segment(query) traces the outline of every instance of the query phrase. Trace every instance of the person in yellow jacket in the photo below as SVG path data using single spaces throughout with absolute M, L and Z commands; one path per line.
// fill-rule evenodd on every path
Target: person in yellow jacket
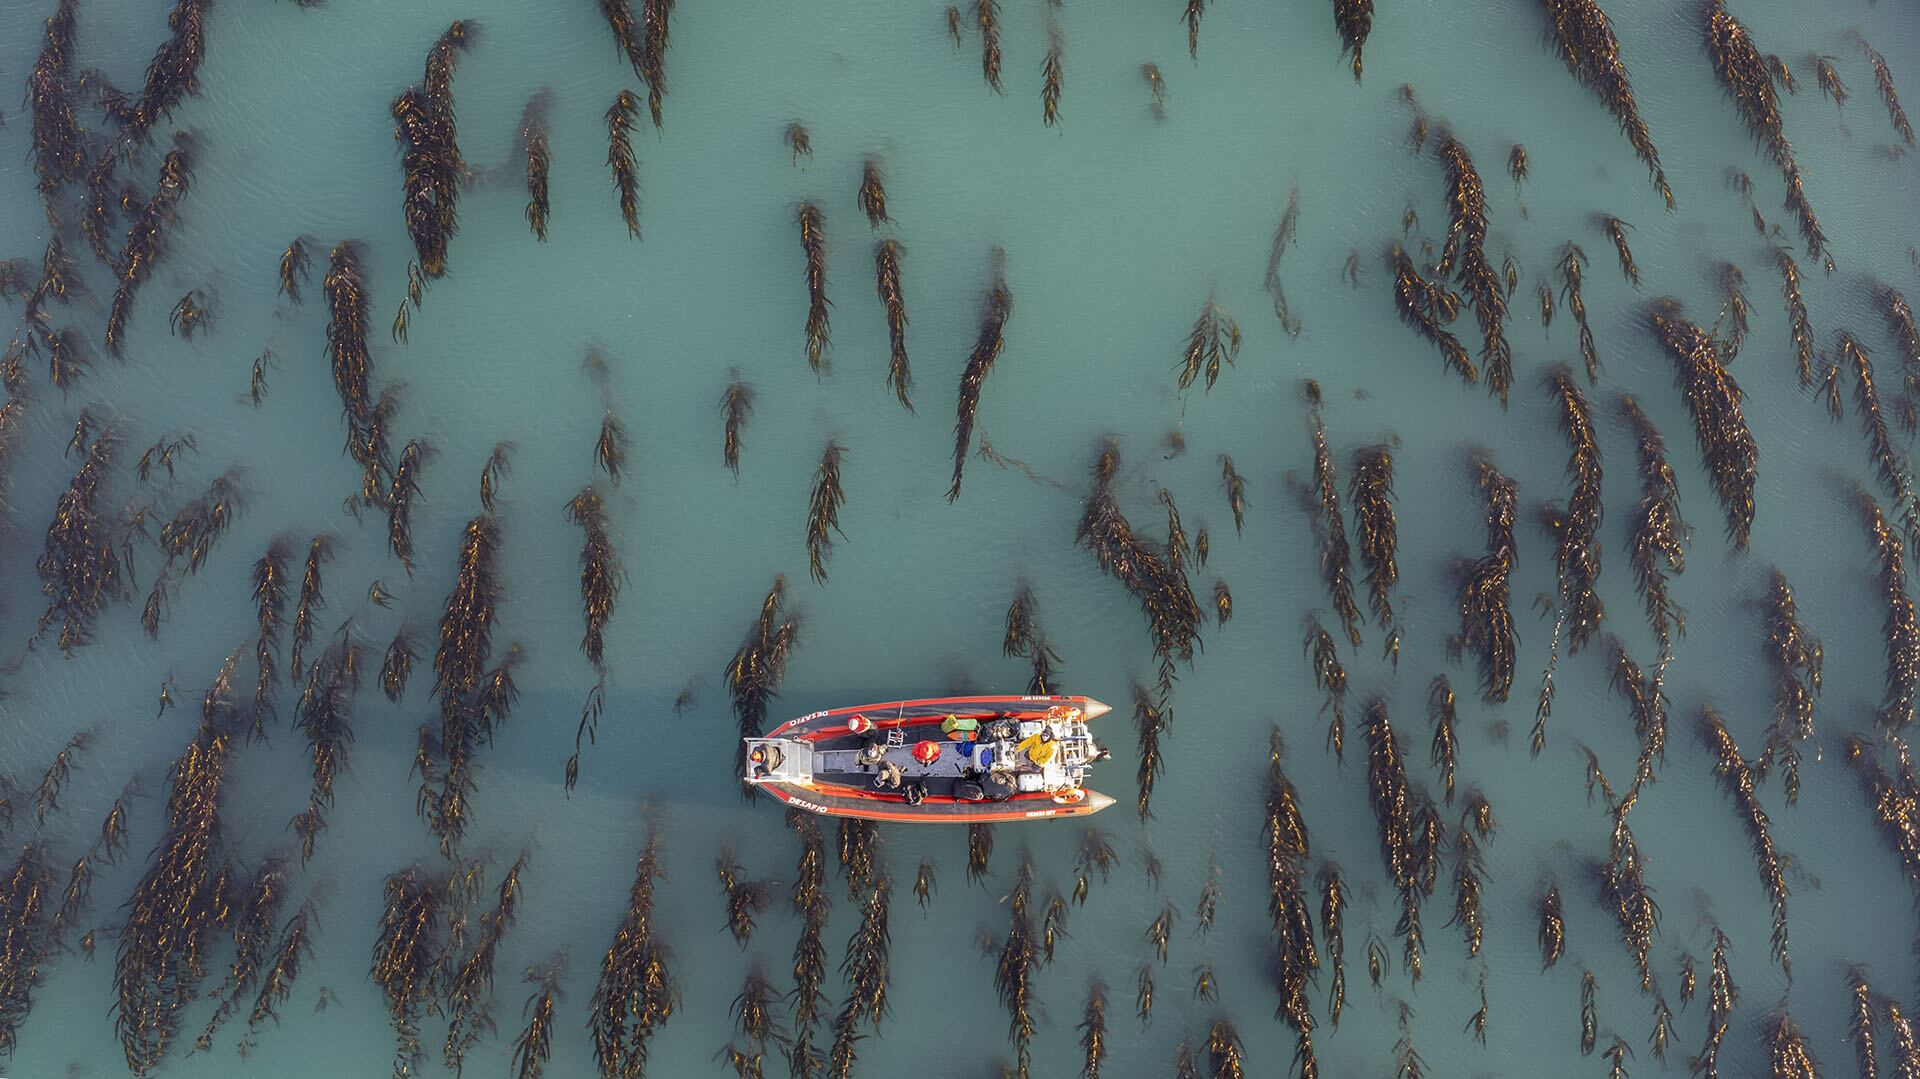
M 1021 740 L 1015 747 L 1016 754 L 1023 754 L 1035 765 L 1044 766 L 1056 756 L 1058 746 L 1050 729 L 1044 729 Z

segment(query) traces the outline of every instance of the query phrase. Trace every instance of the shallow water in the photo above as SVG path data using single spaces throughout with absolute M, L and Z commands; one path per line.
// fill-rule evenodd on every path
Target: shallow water
M 466 855 L 533 848 L 521 917 L 500 952 L 494 1010 L 500 1027 L 468 1059 L 476 1075 L 505 1071 L 526 990 L 517 972 L 560 951 L 570 958 L 550 1075 L 594 1070 L 585 1024 L 600 958 L 619 923 L 635 855 L 657 828 L 670 876 L 656 912 L 683 996 L 652 1045 L 653 1074 L 708 1074 L 751 964 L 784 988 L 796 924 L 782 906 L 737 950 L 722 930 L 710 859 L 730 844 L 750 873 L 789 880 L 798 847 L 769 804 L 742 804 L 729 780 L 735 733 L 720 673 L 777 573 L 805 621 L 775 718 L 841 704 L 959 690 L 1015 690 L 1028 672 L 999 653 L 1002 616 L 1021 581 L 1060 657 L 1059 692 L 1089 693 L 1119 709 L 1104 721 L 1117 755 L 1096 783 L 1121 803 L 1100 818 L 1124 856 L 1112 883 L 1096 882 L 1056 960 L 1036 975 L 1038 1075 L 1069 1075 L 1089 977 L 1112 993 L 1107 1075 L 1167 1075 L 1181 1040 L 1229 1016 L 1245 1039 L 1252 1075 L 1282 1075 L 1294 1037 L 1273 1018 L 1261 829 L 1268 729 L 1284 732 L 1313 861 L 1337 860 L 1357 894 L 1347 919 L 1348 1006 L 1337 1031 L 1326 1025 L 1324 973 L 1313 1000 L 1323 1075 L 1388 1072 L 1403 1000 L 1414 1044 L 1433 1075 L 1602 1073 L 1577 1052 L 1582 969 L 1598 978 L 1601 1047 L 1618 1032 L 1655 1071 L 1650 1017 L 1592 868 L 1605 856 L 1609 818 L 1581 789 L 1589 745 L 1618 786 L 1637 749 L 1625 704 L 1606 692 L 1605 650 L 1561 657 L 1547 751 L 1531 760 L 1525 744 L 1550 624 L 1534 615 L 1535 594 L 1552 594 L 1552 542 L 1534 525 L 1535 506 L 1567 494 L 1545 371 L 1579 364 L 1564 308 L 1546 334 L 1532 297 L 1564 242 L 1591 254 L 1585 296 L 1604 366 L 1591 389 L 1608 471 L 1601 588 L 1613 630 L 1644 665 L 1654 647 L 1627 572 L 1624 514 L 1637 493 L 1630 438 L 1612 398 L 1634 392 L 1665 435 L 1696 534 L 1674 591 L 1690 617 L 1668 676 L 1673 737 L 1658 777 L 1631 818 L 1663 911 L 1654 970 L 1677 1011 L 1678 955 L 1705 960 L 1711 923 L 1730 938 L 1740 996 L 1723 1058 L 1730 1075 L 1766 1067 L 1760 1022 L 1784 1003 L 1830 1071 L 1845 1070 L 1845 970 L 1864 962 L 1879 992 L 1910 1000 L 1915 984 L 1910 896 L 1839 748 L 1847 732 L 1871 732 L 1884 671 L 1869 550 L 1845 492 L 1871 478 L 1864 441 L 1798 388 L 1777 277 L 1727 169 L 1751 173 L 1760 210 L 1790 232 L 1776 173 L 1723 99 L 1685 4 L 1607 4 L 1679 207 L 1669 215 L 1600 105 L 1543 44 L 1544 17 L 1527 1 L 1381 3 L 1357 87 L 1324 4 L 1211 8 L 1186 61 L 1178 4 L 1072 2 L 1056 13 L 1065 44 L 1064 123 L 1041 126 L 1042 0 L 1003 2 L 1004 97 L 981 82 L 978 35 L 955 51 L 936 5 L 681 3 L 669 55 L 665 129 L 636 128 L 643 240 L 623 229 L 608 183 L 602 113 L 621 87 L 640 90 L 592 3 L 220 4 L 211 15 L 200 89 L 137 157 L 137 186 L 149 191 L 167 131 L 191 131 L 198 166 L 154 276 L 136 304 L 124 363 L 99 348 L 111 277 L 73 238 L 91 292 L 53 313 L 101 354 L 69 395 L 35 380 L 0 522 L 0 773 L 30 787 L 76 731 L 92 734 L 59 810 L 41 826 L 18 814 L 7 843 L 40 835 L 63 867 L 89 843 L 107 806 L 136 774 L 131 857 L 101 868 L 90 923 L 102 928 L 93 964 L 63 954 L 48 970 L 4 1076 L 109 1075 L 125 1069 L 109 1011 L 118 909 L 158 837 L 167 768 L 192 737 L 193 708 L 236 646 L 252 646 L 251 565 L 275 536 L 339 538 L 319 641 L 345 625 L 378 654 L 404 619 L 430 634 L 451 584 L 480 471 L 496 442 L 517 446 L 497 511 L 505 540 L 496 651 L 516 642 L 524 695 L 482 753 Z M 355 701 L 352 761 L 298 894 L 317 903 L 317 946 L 283 1011 L 238 1057 L 244 1020 L 188 1056 L 206 1000 L 164 1072 L 201 1075 L 383 1075 L 394 1053 L 383 1000 L 366 974 L 383 878 L 443 862 L 413 809 L 415 730 L 435 716 L 425 670 L 392 706 L 368 684 Z M 1761 46 L 1793 61 L 1800 91 L 1782 99 L 1839 272 L 1824 279 L 1796 245 L 1822 347 L 1849 328 L 1873 350 L 1889 395 L 1899 382 L 1871 282 L 1920 293 L 1902 217 L 1920 194 L 1915 158 L 1888 155 L 1894 137 L 1869 70 L 1843 34 L 1856 26 L 1919 105 L 1920 25 L 1903 5 L 1744 0 L 1736 11 Z M 1000 827 L 986 887 L 967 887 L 962 829 L 884 828 L 894 902 L 892 1018 L 860 1047 L 861 1075 L 994 1074 L 1009 1052 L 981 933 L 1005 934 L 1004 905 L 1023 846 L 1037 861 L 1041 895 L 1069 888 L 1080 827 Z M 49 639 L 24 651 L 42 606 L 34 564 L 58 495 L 77 466 L 61 456 L 84 408 L 124 438 L 111 502 L 170 511 L 238 467 L 247 500 L 154 639 L 137 623 L 158 556 L 139 555 L 142 592 L 108 609 L 95 641 L 63 658 Z M 1416 988 L 1399 965 L 1394 903 L 1367 802 L 1357 717 L 1365 700 L 1388 700 L 1417 785 L 1434 790 L 1425 764 L 1427 683 L 1446 672 L 1460 694 L 1462 789 L 1478 787 L 1501 825 L 1485 852 L 1487 939 L 1478 960 L 1445 925 L 1451 890 L 1426 904 L 1426 978 Z M 1432 156 L 1407 153 L 1402 82 L 1474 152 L 1490 201 L 1490 252 L 1523 268 L 1509 332 L 1517 384 L 1507 410 L 1462 384 L 1397 319 L 1380 253 L 1411 202 L 1436 245 L 1445 228 L 1442 175 Z M 1327 606 L 1308 519 L 1291 489 L 1313 464 L 1300 380 L 1322 387 L 1327 429 L 1343 474 L 1369 441 L 1395 440 L 1405 638 L 1397 669 L 1382 660 L 1376 624 L 1357 651 L 1341 648 L 1353 683 L 1344 767 L 1324 751 L 1301 619 Z M 1189 533 L 1212 534 L 1212 561 L 1192 573 L 1196 593 L 1228 580 L 1235 618 L 1202 631 L 1206 648 L 1181 668 L 1167 762 L 1144 827 L 1134 814 L 1130 685 L 1153 678 L 1154 659 L 1135 600 L 1074 546 L 1089 467 L 1104 436 L 1118 438 L 1120 502 L 1143 535 L 1162 535 L 1161 486 L 1177 497 Z M 1767 956 L 1768 908 L 1731 803 L 1693 731 L 1710 700 L 1750 757 L 1769 718 L 1762 598 L 1771 567 L 1794 582 L 1804 621 L 1826 641 L 1826 686 L 1797 808 L 1774 780 L 1759 795 L 1790 862 L 1791 984 Z M 377 514 L 357 523 L 340 508 L 358 484 L 324 357 L 324 252 L 343 239 L 363 245 L 376 331 L 375 386 L 404 385 L 394 441 L 432 443 L 410 575 L 387 553 Z M 1714 267 L 1730 259 L 1746 272 L 1752 330 L 1734 368 L 1762 452 L 1752 551 L 1736 555 L 1723 536 L 1670 363 L 1645 327 L 1650 301 L 1675 296 L 1709 326 L 1721 304 Z M 404 347 L 387 341 L 411 253 L 388 105 L 454 17 L 477 26 L 454 88 L 462 150 L 481 175 L 462 197 L 448 276 L 429 289 Z M 1520 560 L 1511 595 L 1523 639 L 1513 700 L 1482 705 L 1444 640 L 1457 629 L 1450 566 L 1483 545 L 1467 459 L 1487 450 L 1521 487 Z M 607 712 L 570 799 L 561 774 L 583 697 L 594 684 L 577 644 L 579 534 L 561 507 L 584 483 L 605 493 L 629 575 L 608 638 Z M 284 687 L 273 739 L 237 753 L 222 810 L 232 855 L 243 865 L 290 847 L 285 821 L 306 803 L 305 749 Z M 956 386 L 997 245 L 1016 306 L 975 439 L 1020 467 L 972 457 L 960 500 L 945 501 Z M 888 342 L 873 291 L 870 228 L 854 206 L 862 160 L 885 161 L 890 210 L 904 257 L 916 415 L 884 385 Z M 167 4 L 90 0 L 81 6 L 78 64 L 132 87 L 164 33 Z M 0 252 L 36 259 L 47 238 L 21 107 L 0 131 Z M 823 207 L 834 315 L 830 375 L 810 373 L 801 343 L 806 306 L 794 204 Z M 824 587 L 808 581 L 802 533 L 813 470 L 829 437 L 846 446 L 844 535 Z M 1194 316 L 1210 295 L 1246 336 L 1214 392 L 1179 392 L 1175 364 Z M 550 239 L 534 242 L 513 132 L 529 95 L 552 90 Z M 1165 901 L 1182 911 L 1144 1028 L 1130 1013 L 1144 932 Z M 722 468 L 717 401 L 736 367 L 758 392 L 738 480 Z M 1304 330 L 1296 341 L 1261 286 L 1275 224 L 1299 191 L 1298 241 L 1281 277 Z M 0 7 L 0 77 L 18 84 L 49 4 Z M 1543 977 L 1534 940 L 1541 881 L 1558 879 L 1567 899 L 1568 957 Z M 276 259 L 298 235 L 315 239 L 316 273 L 301 307 L 275 297 Z M 594 469 L 592 446 L 604 407 L 633 433 L 628 473 L 616 488 Z M 1592 215 L 1611 212 L 1634 225 L 1642 288 L 1624 282 Z M 141 447 L 190 432 L 198 442 L 173 476 L 134 477 Z M 187 342 L 168 333 L 166 311 L 182 292 L 213 301 L 212 331 Z M 1248 522 L 1237 536 L 1221 492 L 1218 455 L 1249 480 Z M 1834 56 L 1853 93 L 1843 110 L 1818 93 L 1809 50 Z M 1704 999 L 1679 1013 L 1668 1070 L 1704 1040 Z M 1218 925 L 1192 932 L 1209 857 L 1225 889 Z M 941 890 L 925 914 L 905 888 L 924 854 L 940 865 Z M 1490 1006 L 1487 1047 L 1463 1033 L 1483 971 Z M 1367 985 L 1370 928 L 1396 955 L 1377 993 Z M 812 158 L 794 168 L 782 129 L 799 118 L 812 132 Z M 1156 122 L 1139 66 L 1157 62 L 1169 87 Z M 1524 142 L 1533 164 L 1520 190 L 1504 175 L 1508 147 Z M 248 401 L 250 365 L 272 348 L 269 396 Z M 855 912 L 836 880 L 835 964 Z M 1194 1000 L 1191 970 L 1211 964 L 1219 1005 Z M 582 369 L 589 353 L 605 357 L 604 392 Z M 1164 885 L 1143 875 L 1141 850 L 1164 864 Z M 395 597 L 391 610 L 365 599 L 375 580 Z M 1361 261 L 1357 288 L 1340 280 L 1349 252 Z M 181 707 L 155 716 L 165 681 Z

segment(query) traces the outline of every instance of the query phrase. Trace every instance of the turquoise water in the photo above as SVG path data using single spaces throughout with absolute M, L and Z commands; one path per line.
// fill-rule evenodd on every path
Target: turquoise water
M 1605 463 L 1607 624 L 1645 665 L 1655 650 L 1627 571 L 1625 512 L 1638 494 L 1615 395 L 1635 393 L 1665 435 L 1696 531 L 1675 587 L 1689 629 L 1667 674 L 1674 733 L 1659 779 L 1631 817 L 1663 913 L 1654 969 L 1678 1014 L 1667 1070 L 1683 1068 L 1705 1037 L 1704 998 L 1680 1011 L 1678 968 L 1724 927 L 1740 996 L 1722 1062 L 1740 1075 L 1766 1066 L 1761 1022 L 1784 1003 L 1830 1072 L 1845 1070 L 1846 970 L 1865 963 L 1877 990 L 1904 1001 L 1916 984 L 1910 896 L 1839 751 L 1846 733 L 1870 733 L 1884 679 L 1867 540 L 1844 493 L 1872 481 L 1852 415 L 1834 426 L 1797 384 L 1778 280 L 1729 168 L 1750 172 L 1761 211 L 1789 231 L 1778 176 L 1741 129 L 1701 49 L 1697 18 L 1649 0 L 1607 4 L 1679 206 L 1668 214 L 1604 110 L 1543 44 L 1544 17 L 1525 0 L 1470 5 L 1382 2 L 1357 87 L 1340 56 L 1327 6 L 1221 2 L 1206 12 L 1196 64 L 1175 4 L 1002 3 L 1003 96 L 982 84 L 977 34 L 955 50 L 937 5 L 680 3 L 672 22 L 664 129 L 633 132 L 641 183 L 639 242 L 622 227 L 605 166 L 603 111 L 622 87 L 641 91 L 594 5 L 222 3 L 209 16 L 201 86 L 135 159 L 135 185 L 149 191 L 171 131 L 194 134 L 199 158 L 168 248 L 134 309 L 123 363 L 100 348 L 112 280 L 74 236 L 89 293 L 51 311 L 99 355 L 68 395 L 45 384 L 41 366 L 10 461 L 0 546 L 0 772 L 29 787 L 77 731 L 90 732 L 59 810 L 18 814 L 5 842 L 46 838 L 61 878 L 136 775 L 146 793 L 131 803 L 132 855 L 99 870 L 99 956 L 60 955 L 47 969 L 4 1076 L 109 1075 L 125 1069 L 109 1013 L 119 905 L 136 884 L 161 823 L 166 770 L 192 737 L 193 708 L 236 646 L 251 645 L 250 567 L 275 537 L 335 532 L 341 552 L 328 568 L 323 643 L 342 623 L 376 655 L 404 619 L 431 637 L 495 442 L 517 446 L 497 512 L 504 537 L 497 649 L 523 646 L 522 701 L 482 751 L 465 855 L 532 848 L 520 919 L 500 951 L 498 1028 L 468 1058 L 476 1075 L 505 1070 L 527 991 L 517 972 L 558 952 L 569 956 L 549 1075 L 593 1073 L 586 1007 L 650 825 L 671 878 L 660 888 L 657 931 L 672 947 L 682 1006 L 652 1042 L 652 1074 L 696 1075 L 731 1036 L 727 1007 L 751 964 L 785 988 L 796 925 L 783 904 L 742 951 L 724 931 L 710 862 L 728 844 L 750 874 L 790 881 L 798 849 L 775 808 L 741 803 L 728 779 L 736 732 L 721 674 L 776 573 L 805 620 L 775 719 L 817 708 L 955 690 L 1013 690 L 1028 676 L 999 652 L 1001 618 L 1022 581 L 1061 659 L 1058 687 L 1117 705 L 1098 785 L 1122 863 L 1037 974 L 1035 1075 L 1078 1067 L 1074 1029 L 1091 976 L 1109 985 L 1109 1076 L 1170 1072 L 1181 1039 L 1231 1017 L 1245 1040 L 1252 1075 L 1283 1075 L 1293 1034 L 1273 1018 L 1261 829 L 1268 728 L 1285 733 L 1314 853 L 1343 867 L 1355 897 L 1347 919 L 1348 1006 L 1336 1032 L 1313 991 L 1322 1075 L 1390 1072 L 1400 1000 L 1431 1075 L 1602 1073 L 1578 1055 L 1582 970 L 1598 980 L 1600 1045 L 1628 1041 L 1637 1075 L 1653 1021 L 1591 868 L 1605 857 L 1609 819 L 1582 789 L 1585 744 L 1620 787 L 1636 744 L 1625 705 L 1607 693 L 1603 650 L 1562 658 L 1547 752 L 1525 744 L 1550 631 L 1529 605 L 1555 590 L 1539 501 L 1566 496 L 1546 369 L 1579 364 L 1563 307 L 1549 334 L 1531 297 L 1572 239 L 1592 256 L 1584 295 L 1604 366 L 1592 389 Z M 316 897 L 316 946 L 283 1010 L 243 1059 L 243 1019 L 191 1056 L 191 1038 L 211 1013 L 191 1006 L 167 1074 L 384 1075 L 394 1052 L 384 1001 L 366 974 L 387 873 L 444 865 L 416 812 L 408 771 L 420 723 L 436 718 L 428 671 L 398 706 L 368 683 L 352 708 L 356 741 L 312 863 L 292 874 L 295 898 Z M 1822 347 L 1849 328 L 1875 352 L 1884 393 L 1898 385 L 1872 281 L 1920 295 L 1902 215 L 1920 193 L 1914 158 L 1899 154 L 1870 72 L 1844 32 L 1857 26 L 1920 106 L 1920 25 L 1903 5 L 1746 0 L 1735 12 L 1763 48 L 1789 58 L 1801 85 L 1782 110 L 1839 271 L 1808 279 L 1807 302 Z M 1081 828 L 1002 826 L 984 887 L 966 885 L 963 829 L 883 828 L 896 881 L 891 1019 L 859 1048 L 861 1075 L 991 1075 L 1010 1058 L 982 933 L 1008 924 L 1003 900 L 1022 847 L 1032 850 L 1043 895 L 1067 889 Z M 61 456 L 82 408 L 125 438 L 105 501 L 170 511 L 237 467 L 245 505 L 151 641 L 138 626 L 158 555 L 139 553 L 141 592 L 102 616 L 95 642 L 62 657 L 49 638 L 31 650 L 45 524 L 77 465 Z M 1470 960 L 1444 883 L 1426 908 L 1426 978 L 1416 988 L 1400 965 L 1356 725 L 1362 702 L 1387 698 L 1417 786 L 1438 789 L 1426 762 L 1428 680 L 1447 672 L 1460 694 L 1460 785 L 1491 801 L 1500 831 L 1486 847 L 1485 949 Z M 1351 449 L 1393 438 L 1397 462 L 1404 640 L 1397 669 L 1381 659 L 1381 629 L 1341 651 L 1353 682 L 1344 768 L 1323 751 L 1317 692 L 1299 650 L 1303 615 L 1327 616 L 1308 517 L 1289 488 L 1310 474 L 1308 412 L 1299 383 L 1317 378 L 1343 482 Z M 1442 172 L 1430 154 L 1412 156 L 1401 84 L 1471 149 L 1487 186 L 1490 253 L 1522 268 L 1507 331 L 1516 355 L 1512 407 L 1460 384 L 1396 318 L 1381 252 L 1411 203 L 1436 245 L 1445 228 Z M 1213 557 L 1192 582 L 1231 584 L 1235 615 L 1204 637 L 1175 694 L 1166 766 L 1144 827 L 1134 812 L 1129 685 L 1152 680 L 1154 661 L 1135 600 L 1073 544 L 1090 465 L 1107 436 L 1119 438 L 1121 503 L 1142 535 L 1162 536 L 1162 488 Z M 1759 753 L 1771 708 L 1759 602 L 1777 565 L 1794 583 L 1805 623 L 1826 641 L 1826 684 L 1798 807 L 1762 791 L 1791 890 L 1792 981 L 1767 957 L 1768 908 L 1732 806 L 1693 730 L 1711 701 L 1748 757 Z M 374 317 L 373 383 L 403 386 L 394 445 L 423 436 L 436 450 L 422 478 L 411 576 L 388 554 L 377 515 L 347 516 L 359 469 L 342 454 L 340 412 L 323 353 L 325 249 L 362 243 Z M 1670 363 L 1646 329 L 1650 301 L 1672 295 L 1710 325 L 1721 303 L 1715 264 L 1745 270 L 1752 327 L 1734 370 L 1761 453 L 1752 549 L 1733 554 L 1723 536 Z M 459 141 L 477 179 L 459 198 L 461 228 L 403 347 L 387 339 L 411 255 L 388 105 L 452 18 L 471 20 L 472 49 L 460 60 Z M 1519 566 L 1511 590 L 1520 625 L 1517 688 L 1504 706 L 1484 706 L 1444 639 L 1457 629 L 1450 564 L 1484 544 L 1468 453 L 1486 449 L 1520 485 Z M 561 788 L 571 734 L 594 675 L 577 646 L 579 534 L 561 508 L 584 483 L 604 492 L 628 579 L 609 629 L 605 718 L 570 799 Z M 222 810 L 231 853 L 244 866 L 289 848 L 311 777 L 285 685 L 271 741 L 237 751 Z M 1004 353 L 984 388 L 975 434 L 1025 469 L 974 457 L 948 505 L 952 406 L 997 246 L 1015 302 Z M 916 415 L 886 387 L 886 322 L 872 285 L 872 230 L 855 207 L 863 160 L 884 161 L 904 277 Z M 76 65 L 131 88 L 165 34 L 167 4 L 94 0 L 81 4 Z M 48 232 L 17 106 L 0 132 L 0 252 L 37 261 Z M 833 305 L 831 372 L 816 378 L 802 348 L 807 311 L 794 204 L 823 207 Z M 807 580 L 804 524 L 813 471 L 829 437 L 845 445 L 843 538 L 828 585 Z M 515 130 L 526 100 L 551 90 L 552 218 L 544 246 L 523 221 Z M 1175 384 L 1191 321 L 1211 295 L 1245 333 L 1238 363 L 1210 394 Z M 0 77 L 18 83 L 31 65 L 49 4 L 0 9 Z M 734 368 L 756 388 L 738 480 L 722 464 L 718 401 Z M 1549 873 L 1566 893 L 1568 955 L 1542 975 L 1534 904 Z M 1303 332 L 1291 339 L 1261 284 L 1289 192 L 1300 215 L 1280 276 Z M 277 257 L 296 236 L 312 236 L 317 270 L 301 307 L 276 297 Z M 1066 64 L 1061 126 L 1041 125 L 1039 65 L 1057 18 Z M 633 437 L 617 487 L 593 467 L 599 420 L 611 408 Z M 1633 224 L 1642 288 L 1628 285 L 1592 216 L 1606 212 Z M 135 478 L 130 464 L 155 439 L 192 433 L 175 475 Z M 169 335 L 167 312 L 193 289 L 211 300 L 213 323 L 190 341 Z M 1225 894 L 1213 933 L 1192 933 L 1208 856 L 1219 863 Z M 1815 88 L 1809 51 L 1834 55 L 1853 96 L 1839 112 Z M 1247 524 L 1236 536 L 1217 457 L 1230 453 L 1248 482 Z M 1164 967 L 1142 935 L 1165 901 L 1182 911 Z M 924 914 L 905 888 L 924 855 L 939 864 L 941 889 Z M 1379 993 L 1368 986 L 1363 941 L 1372 929 L 1396 954 Z M 1159 987 L 1150 1024 L 1132 1015 L 1135 973 L 1152 961 Z M 827 939 L 835 964 L 856 920 L 839 883 Z M 1532 176 L 1517 193 L 1503 166 L 1514 141 L 1527 147 Z M 252 359 L 277 357 L 257 408 L 247 399 Z M 1168 85 L 1156 120 L 1140 64 L 1156 62 Z M 1487 986 L 1487 1046 L 1461 1031 Z M 812 159 L 792 164 L 784 127 L 810 129 Z M 1190 993 L 1193 967 L 1212 965 L 1217 1006 Z M 1144 849 L 1164 863 L 1163 884 L 1142 873 Z M 445 1020 L 428 1018 L 422 1039 L 437 1051 Z M 366 599 L 370 582 L 393 596 L 390 609 Z M 108 124 L 90 107 L 81 119 L 100 138 Z

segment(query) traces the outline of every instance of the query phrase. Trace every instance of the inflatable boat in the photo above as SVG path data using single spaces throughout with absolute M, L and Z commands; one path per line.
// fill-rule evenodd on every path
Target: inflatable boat
M 786 722 L 763 737 L 746 739 L 746 783 L 794 807 L 824 815 L 883 821 L 985 823 L 1087 816 L 1113 804 L 1114 799 L 1083 786 L 1091 766 L 1111 755 L 1094 741 L 1087 723 L 1112 710 L 1100 701 L 1076 696 L 974 696 L 895 701 L 815 712 Z

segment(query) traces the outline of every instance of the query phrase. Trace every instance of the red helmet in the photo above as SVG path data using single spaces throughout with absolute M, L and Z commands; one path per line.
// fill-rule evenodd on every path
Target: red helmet
M 916 744 L 912 752 L 914 758 L 922 763 L 930 764 L 939 758 L 941 751 L 939 743 L 934 740 L 926 740 Z

